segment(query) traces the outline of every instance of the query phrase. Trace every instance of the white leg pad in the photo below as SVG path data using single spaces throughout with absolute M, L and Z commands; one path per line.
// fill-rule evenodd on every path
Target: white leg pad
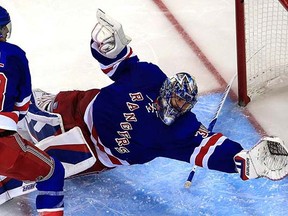
M 65 169 L 65 178 L 66 178 L 79 173 L 91 167 L 96 161 L 96 159 L 92 151 L 86 141 L 79 127 L 74 127 L 68 131 L 59 135 L 49 137 L 37 143 L 36 146 L 42 150 L 47 152 L 48 154 L 53 156 L 59 159 L 63 165 Z M 71 160 L 76 154 L 81 155 L 77 157 L 78 161 Z M 57 151 L 63 151 L 59 153 L 57 155 Z M 49 153 L 52 149 L 53 152 Z M 55 155 L 52 153 L 55 152 Z

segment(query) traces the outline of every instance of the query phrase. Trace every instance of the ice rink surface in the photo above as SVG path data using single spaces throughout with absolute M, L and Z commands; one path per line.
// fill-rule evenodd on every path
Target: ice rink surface
M 131 46 L 141 60 L 156 63 L 169 75 L 182 71 L 188 71 L 196 77 L 201 95 L 198 103 L 193 110 L 204 124 L 208 125 L 216 109 L 222 95 L 218 92 L 223 90 L 236 70 L 234 1 L 226 0 L 213 1 L 209 0 L 160 0 L 90 0 L 80 1 L 58 0 L 0 0 L 0 5 L 8 10 L 12 19 L 13 30 L 10 42 L 17 44 L 25 50 L 30 64 L 33 88 L 38 88 L 55 93 L 62 90 L 100 88 L 112 82 L 102 74 L 98 65 L 90 55 L 89 43 L 91 31 L 96 21 L 96 9 L 100 8 L 121 22 L 125 31 L 132 39 Z M 169 159 L 159 158 L 144 165 L 121 167 L 96 175 L 66 180 L 65 189 L 65 216 L 124 215 L 235 215 L 284 215 L 288 213 L 288 184 L 287 179 L 275 182 L 264 179 L 260 179 L 243 182 L 236 174 L 230 175 L 199 168 L 196 172 L 192 187 L 186 190 L 183 185 L 191 169 L 191 165 Z M 238 107 L 237 102 L 229 98 L 225 105 L 214 129 L 243 144 L 244 147 L 249 148 L 254 145 L 263 133 L 276 135 L 288 142 L 287 124 L 288 118 L 288 88 L 283 85 L 276 89 L 272 89 L 253 101 L 245 108 Z M 0 206 L 0 216 L 37 215 L 35 208 L 35 192 L 14 199 Z M 235 81 L 232 90 L 236 93 L 237 85 Z

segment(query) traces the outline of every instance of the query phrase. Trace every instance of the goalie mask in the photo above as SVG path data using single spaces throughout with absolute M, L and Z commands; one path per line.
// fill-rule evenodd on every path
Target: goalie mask
M 170 125 L 174 122 L 176 118 L 191 110 L 193 108 L 197 101 L 198 88 L 195 80 L 189 73 L 181 72 L 165 80 L 160 90 L 160 96 L 158 102 L 159 108 L 158 113 L 160 118 L 166 125 Z
M 0 6 L 0 39 L 4 39 L 6 42 L 6 39 L 10 37 L 12 28 L 11 23 L 10 16 L 6 9 L 4 9 L 4 8 Z

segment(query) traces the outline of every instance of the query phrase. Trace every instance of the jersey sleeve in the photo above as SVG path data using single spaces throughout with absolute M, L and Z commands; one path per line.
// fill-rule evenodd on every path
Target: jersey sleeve
M 100 67 L 104 74 L 105 74 L 114 81 L 115 81 L 116 78 L 114 77 L 120 77 L 114 75 L 117 73 L 119 72 L 117 70 L 119 65 L 125 60 L 130 58 L 134 56 L 133 52 L 131 47 L 127 46 L 118 54 L 116 58 L 112 59 L 106 57 L 99 52 L 98 51 L 97 47 L 97 43 L 92 40 L 91 41 L 90 45 L 92 56 L 99 62 L 100 66 Z
M 23 52 L 18 56 L 19 62 L 18 67 L 20 76 L 20 80 L 18 84 L 18 95 L 15 102 L 14 107 L 15 111 L 19 111 L 19 120 L 23 119 L 27 112 L 29 108 L 30 101 L 32 92 L 31 82 L 31 78 L 28 60 L 24 52 Z
M 237 142 L 231 140 L 221 133 L 215 133 L 207 130 L 197 119 L 195 113 L 187 113 L 187 115 L 182 118 L 177 119 L 174 124 L 170 126 L 173 130 L 169 133 L 165 133 L 167 136 L 162 136 L 165 140 L 162 152 L 164 153 L 162 156 L 178 160 L 187 162 L 197 166 L 228 173 L 237 173 L 233 157 L 244 148 Z

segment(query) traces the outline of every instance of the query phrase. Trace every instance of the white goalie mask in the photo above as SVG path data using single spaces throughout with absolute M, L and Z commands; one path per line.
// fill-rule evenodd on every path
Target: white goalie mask
M 181 72 L 165 80 L 160 90 L 160 96 L 158 102 L 159 108 L 158 113 L 160 118 L 166 125 L 170 125 L 174 122 L 176 118 L 191 110 L 193 108 L 197 101 L 198 88 L 195 79 L 189 73 Z

